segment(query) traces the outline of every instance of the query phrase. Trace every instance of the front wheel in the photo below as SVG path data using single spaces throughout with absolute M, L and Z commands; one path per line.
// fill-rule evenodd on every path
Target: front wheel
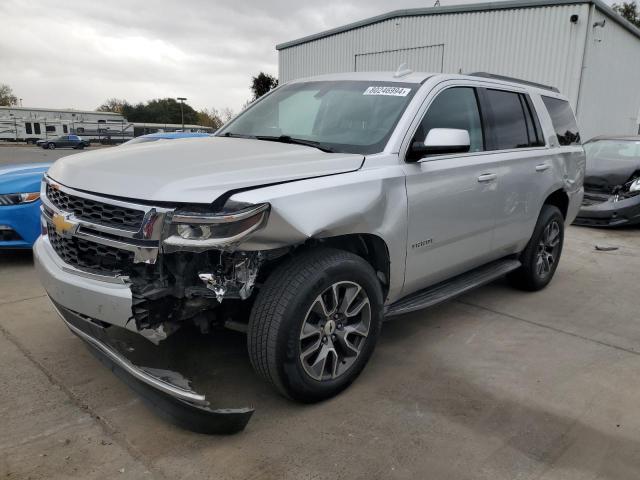
M 544 205 L 542 209 L 532 236 L 520 257 L 522 264 L 520 268 L 511 273 L 508 277 L 512 284 L 518 288 L 529 291 L 536 291 L 546 287 L 553 277 L 557 268 L 562 251 L 564 238 L 564 218 L 558 207 L 551 205 Z
M 270 276 L 258 294 L 250 316 L 248 335 L 248 349 L 252 365 L 258 374 L 273 385 L 284 395 L 303 402 L 314 402 L 334 396 L 354 381 L 365 366 L 374 349 L 380 331 L 383 315 L 383 301 L 381 287 L 372 267 L 359 256 L 345 251 L 327 248 L 320 248 L 302 253 L 276 269 Z
M 54 150 L 56 147 L 57 146 L 53 143 L 49 143 L 47 146 L 48 149 Z

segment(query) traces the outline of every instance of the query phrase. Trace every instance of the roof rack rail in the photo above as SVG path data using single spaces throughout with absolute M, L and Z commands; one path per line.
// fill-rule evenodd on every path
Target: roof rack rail
M 542 84 L 530 81 L 520 79 L 512 77 L 493 74 L 485 72 L 475 72 L 467 74 L 473 76 L 493 79 L 523 84 L 559 93 L 559 90 L 555 87 Z

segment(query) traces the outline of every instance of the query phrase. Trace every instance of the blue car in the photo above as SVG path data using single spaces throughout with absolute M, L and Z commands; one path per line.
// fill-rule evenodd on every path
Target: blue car
M 43 175 L 52 163 L 35 163 L 19 165 L 0 166 L 0 249 L 31 249 L 34 242 L 40 234 L 40 186 Z
M 207 137 L 212 135 L 208 133 L 194 132 L 159 132 L 157 133 L 147 134 L 135 138 L 124 143 L 123 145 L 130 145 L 142 143 L 153 142 L 159 140 L 166 140 L 188 138 L 203 137 Z

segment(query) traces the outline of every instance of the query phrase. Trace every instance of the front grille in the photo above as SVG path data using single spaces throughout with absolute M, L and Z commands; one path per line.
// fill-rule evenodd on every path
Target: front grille
M 133 252 L 99 244 L 75 237 L 69 239 L 58 235 L 52 225 L 48 225 L 47 228 L 49 240 L 54 250 L 61 259 L 66 263 L 81 269 L 105 275 L 113 275 L 125 273 L 125 269 L 133 264 L 134 256 Z
M 48 185 L 47 184 L 46 191 L 47 198 L 59 209 L 63 211 L 73 213 L 78 218 L 90 222 L 110 227 L 123 229 L 133 231 L 138 231 L 142 223 L 145 213 L 144 211 L 137 210 L 113 205 L 92 200 L 68 194 Z

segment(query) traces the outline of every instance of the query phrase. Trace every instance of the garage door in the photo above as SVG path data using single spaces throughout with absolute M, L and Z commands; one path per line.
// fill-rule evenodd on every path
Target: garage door
M 362 53 L 355 55 L 355 71 L 396 71 L 401 64 L 406 63 L 411 70 L 416 71 L 441 73 L 443 68 L 444 45 L 440 44 L 413 48 Z

